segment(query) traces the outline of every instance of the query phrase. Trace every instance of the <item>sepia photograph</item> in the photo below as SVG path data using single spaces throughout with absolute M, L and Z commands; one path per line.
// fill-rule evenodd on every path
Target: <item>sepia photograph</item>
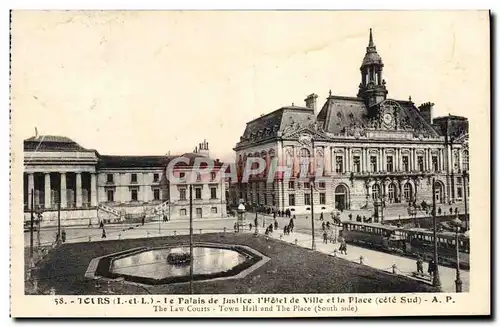
M 60 11 L 11 10 L 11 249 L 12 309 L 19 315 L 99 316 L 111 311 L 113 315 L 180 316 L 324 316 L 389 315 L 393 305 L 394 315 L 433 314 L 489 314 L 490 270 L 489 155 L 490 133 L 490 12 L 484 11 Z

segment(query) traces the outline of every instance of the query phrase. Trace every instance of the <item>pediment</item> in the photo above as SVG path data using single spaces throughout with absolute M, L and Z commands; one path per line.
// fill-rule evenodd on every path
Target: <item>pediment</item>
M 328 140 L 330 139 L 327 134 L 326 134 L 322 131 L 313 127 L 307 126 L 309 127 L 302 127 L 296 130 L 289 133 L 283 135 L 283 138 L 290 139 L 300 140 L 301 139 L 310 138 L 314 140 Z

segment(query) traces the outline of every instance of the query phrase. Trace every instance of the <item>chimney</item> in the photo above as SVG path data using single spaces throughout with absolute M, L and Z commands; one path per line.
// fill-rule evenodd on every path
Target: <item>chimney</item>
M 420 115 L 421 115 L 428 124 L 432 124 L 432 111 L 434 104 L 435 103 L 427 102 L 419 106 Z
M 308 108 L 313 110 L 316 115 L 316 100 L 318 97 L 319 96 L 313 93 L 309 95 L 308 95 L 304 101 L 305 101 L 305 106 Z

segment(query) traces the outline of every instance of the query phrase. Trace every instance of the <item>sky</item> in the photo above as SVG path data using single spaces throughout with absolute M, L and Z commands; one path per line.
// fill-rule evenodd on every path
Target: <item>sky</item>
M 467 116 L 472 124 L 487 121 L 489 114 L 489 13 L 477 11 L 406 12 L 330 11 L 223 12 L 111 11 L 106 12 L 48 11 L 16 11 L 12 18 L 11 96 L 12 146 L 22 148 L 22 140 L 35 135 L 35 126 L 39 134 L 67 136 L 85 147 L 96 149 L 100 154 L 155 155 L 192 151 L 196 145 L 206 139 L 209 144 L 211 156 L 225 161 L 234 160 L 233 148 L 244 131 L 247 122 L 261 115 L 291 104 L 304 105 L 304 98 L 311 93 L 319 94 L 318 107 L 322 107 L 330 89 L 334 95 L 355 96 L 360 82 L 360 67 L 368 42 L 369 29 L 372 28 L 376 47 L 384 62 L 384 74 L 389 98 L 407 100 L 410 96 L 417 106 L 428 101 L 435 103 L 433 117 L 450 114 Z

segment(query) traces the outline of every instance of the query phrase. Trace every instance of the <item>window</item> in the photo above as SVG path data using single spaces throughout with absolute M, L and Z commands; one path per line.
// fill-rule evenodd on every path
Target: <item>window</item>
M 186 189 L 184 188 L 180 189 L 179 190 L 180 200 L 182 201 L 186 200 Z
M 378 184 L 374 184 L 372 187 L 372 199 L 374 199 L 374 200 L 378 198 L 379 198 L 380 192 L 380 186 Z
M 107 174 L 107 183 L 112 183 L 114 182 L 114 178 L 113 174 Z
M 304 182 L 304 189 L 310 189 L 311 186 L 309 182 Z
M 201 173 L 197 172 L 196 175 L 197 176 L 196 179 L 197 182 L 201 182 Z
M 404 186 L 403 191 L 404 195 L 404 199 L 407 201 L 411 201 L 412 199 L 412 194 L 411 185 L 408 183 L 407 182 Z
M 417 162 L 418 170 L 420 171 L 424 171 L 424 157 L 422 156 L 417 156 Z
M 432 163 L 433 171 L 437 172 L 438 171 L 439 171 L 438 161 L 438 157 L 436 156 L 432 156 Z
M 341 156 L 336 156 L 336 160 L 335 167 L 336 167 L 335 169 L 336 173 L 342 173 L 343 171 L 343 157 Z
M 137 183 L 137 174 L 133 173 L 135 174 L 131 174 L 131 183 Z
M 289 206 L 295 206 L 295 194 L 289 194 Z
M 304 204 L 307 205 L 311 205 L 311 199 L 310 194 L 306 194 L 308 193 L 304 194 Z
M 196 208 L 196 217 L 201 218 L 202 216 L 202 208 Z
M 160 200 L 160 190 L 158 189 L 154 189 L 153 192 L 153 200 L 156 201 Z
M 153 182 L 159 182 L 159 174 L 158 173 L 154 173 L 153 178 Z
M 216 173 L 215 172 L 211 172 L 211 179 L 213 182 L 216 178 Z
M 293 181 L 290 181 L 288 184 L 288 188 L 290 189 L 294 189 L 295 186 Z
M 468 171 L 469 169 L 469 152 L 468 150 L 464 150 L 463 153 L 463 170 Z
M 216 214 L 217 212 L 217 207 L 213 207 L 212 206 L 211 211 L 212 214 Z
M 386 161 L 387 159 L 387 164 L 386 166 L 387 172 L 392 172 L 394 171 L 394 167 L 393 156 L 387 156 Z
M 354 168 L 354 172 L 358 172 L 357 173 L 361 172 L 361 170 L 360 157 L 358 156 L 354 156 L 353 159 Z
M 461 177 L 457 177 L 456 181 L 457 187 L 457 198 L 462 198 L 463 196 L 462 179 Z
M 395 198 L 395 185 L 391 183 L 390 185 L 389 183 L 388 190 L 388 196 L 389 202 L 393 202 Z
M 370 167 L 372 172 L 376 172 L 377 170 L 377 157 L 375 156 L 370 156 Z
M 327 204 L 326 203 L 326 194 L 324 193 L 320 193 L 319 196 L 319 201 L 321 205 Z
M 409 171 L 409 157 L 407 156 L 403 156 L 402 158 L 403 170 L 405 171 Z
M 324 189 L 326 186 L 325 182 L 319 182 L 319 188 Z
M 107 190 L 107 201 L 110 202 L 114 202 L 114 190 Z
M 137 201 L 138 199 L 138 190 L 134 189 L 132 189 L 131 192 L 131 201 Z
M 195 191 L 195 198 L 198 200 L 202 198 L 202 194 L 201 196 L 202 193 L 201 190 L 202 192 L 201 188 L 196 188 Z
M 187 214 L 187 210 L 185 209 L 180 209 L 179 213 L 180 211 L 180 216 L 186 216 Z
M 210 192 L 211 190 L 211 199 L 216 199 L 217 197 L 217 188 L 215 187 L 211 187 Z

